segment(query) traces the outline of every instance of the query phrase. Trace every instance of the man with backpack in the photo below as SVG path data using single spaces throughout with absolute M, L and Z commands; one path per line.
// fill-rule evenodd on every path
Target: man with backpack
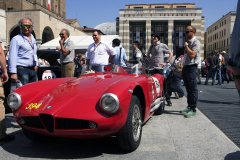
M 210 67 L 208 73 L 206 77 L 205 85 L 209 84 L 208 83 L 208 79 L 209 81 L 210 76 L 212 76 L 212 85 L 214 85 L 216 78 L 217 64 L 218 66 L 219 61 L 217 57 L 214 55 L 216 54 L 214 50 L 213 52 L 212 52 L 210 57 L 208 57 L 207 62 L 208 62 Z
M 112 42 L 112 47 L 116 50 L 116 54 L 114 58 L 112 59 L 112 63 L 114 63 L 114 64 L 119 66 L 122 67 L 126 66 L 127 57 L 125 51 L 125 49 L 121 47 L 119 47 L 121 42 L 119 39 L 114 39 Z
M 222 77 L 222 83 L 224 83 L 224 80 L 227 80 L 227 83 L 229 83 L 229 78 L 227 72 L 228 66 L 229 68 L 228 61 L 229 59 L 228 54 L 227 56 L 225 51 L 222 51 L 221 53 L 223 57 L 222 64 L 222 70 L 224 77 Z

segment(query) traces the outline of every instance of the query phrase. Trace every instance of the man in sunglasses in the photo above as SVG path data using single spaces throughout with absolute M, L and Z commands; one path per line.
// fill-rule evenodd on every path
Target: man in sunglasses
M 31 33 L 33 29 L 33 21 L 29 18 L 24 18 L 19 21 L 20 30 L 21 28 L 21 33 L 12 38 L 10 45 L 8 64 L 9 64 L 9 71 L 11 74 L 11 81 L 16 83 L 19 79 L 23 85 L 32 82 L 38 81 L 37 73 L 38 65 L 37 48 L 36 41 L 34 37 Z
M 99 31 L 97 30 L 95 30 L 92 35 L 93 37 L 94 43 L 90 44 L 88 48 L 87 55 L 86 60 L 87 58 L 86 64 L 88 67 L 87 69 L 89 70 L 89 65 L 91 65 L 91 69 L 95 71 L 96 72 L 104 72 L 104 66 L 109 64 L 109 60 L 110 61 L 115 57 L 116 53 L 115 49 L 109 44 L 105 42 L 101 41 L 101 36 Z
M 173 55 L 173 54 L 170 50 L 166 44 L 160 43 L 160 35 L 156 33 L 155 32 L 152 36 L 153 43 L 150 47 L 147 54 L 148 59 L 150 63 L 150 68 L 155 68 L 155 71 L 160 74 L 163 74 L 163 70 L 160 68 L 162 68 L 168 63 L 169 63 Z M 165 61 L 164 63 L 164 56 L 165 54 L 169 54 L 169 56 L 166 63 Z M 151 53 L 151 57 L 150 59 L 150 55 Z
M 187 40 L 184 45 L 185 48 L 184 53 L 183 64 L 184 66 L 181 74 L 182 78 L 183 78 L 187 93 L 187 99 L 188 105 L 186 109 L 180 111 L 180 113 L 184 113 L 186 118 L 191 117 L 196 115 L 196 107 L 198 98 L 197 81 L 196 79 L 198 70 L 198 66 L 199 60 L 201 56 L 201 45 L 200 41 L 195 38 L 196 28 L 193 26 L 188 26 L 186 29 L 185 33 Z
M 75 66 L 74 61 L 74 54 L 75 50 L 74 49 L 74 45 L 73 41 L 69 38 L 70 34 L 70 32 L 66 29 L 62 29 L 59 35 L 60 35 L 60 42 L 59 40 L 60 47 L 56 47 L 58 48 L 56 49 L 60 51 L 60 64 L 62 65 L 61 70 L 61 77 L 74 77 Z

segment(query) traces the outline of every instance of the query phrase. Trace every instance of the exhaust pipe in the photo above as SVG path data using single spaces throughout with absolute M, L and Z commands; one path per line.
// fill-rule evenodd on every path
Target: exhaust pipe
M 164 99 L 165 98 L 158 98 L 151 104 L 151 108 L 150 113 L 154 111 L 159 108 Z

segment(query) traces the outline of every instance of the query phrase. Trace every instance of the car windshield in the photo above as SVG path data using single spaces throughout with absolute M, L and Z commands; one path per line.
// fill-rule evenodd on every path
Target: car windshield
M 122 67 L 116 66 L 118 65 L 111 65 L 113 64 L 104 66 L 104 71 L 107 72 L 117 73 L 124 74 L 132 74 L 136 75 L 145 74 L 143 70 L 143 69 L 142 65 L 136 64 L 127 64 L 126 66 Z M 95 73 L 95 71 L 91 70 L 86 71 L 86 67 L 84 67 L 83 66 L 82 75 L 85 74 Z

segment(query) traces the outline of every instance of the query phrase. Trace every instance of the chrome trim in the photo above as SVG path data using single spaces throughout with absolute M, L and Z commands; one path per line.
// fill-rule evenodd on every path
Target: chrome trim
M 52 107 L 53 106 L 49 106 L 45 109 L 51 109 Z
M 128 91 L 129 93 L 133 93 L 133 92 L 130 88 Z
M 114 99 L 116 102 L 116 108 L 112 111 L 109 113 L 114 113 L 119 109 L 119 105 L 120 105 L 118 97 L 114 94 L 112 93 L 106 93 L 104 94 L 103 94 L 100 100 L 100 105 L 106 112 L 110 112 L 106 110 L 105 110 L 103 106 L 102 105 L 102 100 L 107 96 L 111 96 L 113 99 L 114 97 Z
M 15 92 L 13 92 L 9 94 L 7 99 L 7 103 L 10 108 L 14 110 L 20 109 L 18 108 L 21 106 L 22 102 L 21 98 L 19 94 Z M 9 104 L 9 100 L 8 99 L 10 95 L 12 95 L 16 96 L 16 97 L 18 101 L 18 105 L 16 107 L 12 108 Z

